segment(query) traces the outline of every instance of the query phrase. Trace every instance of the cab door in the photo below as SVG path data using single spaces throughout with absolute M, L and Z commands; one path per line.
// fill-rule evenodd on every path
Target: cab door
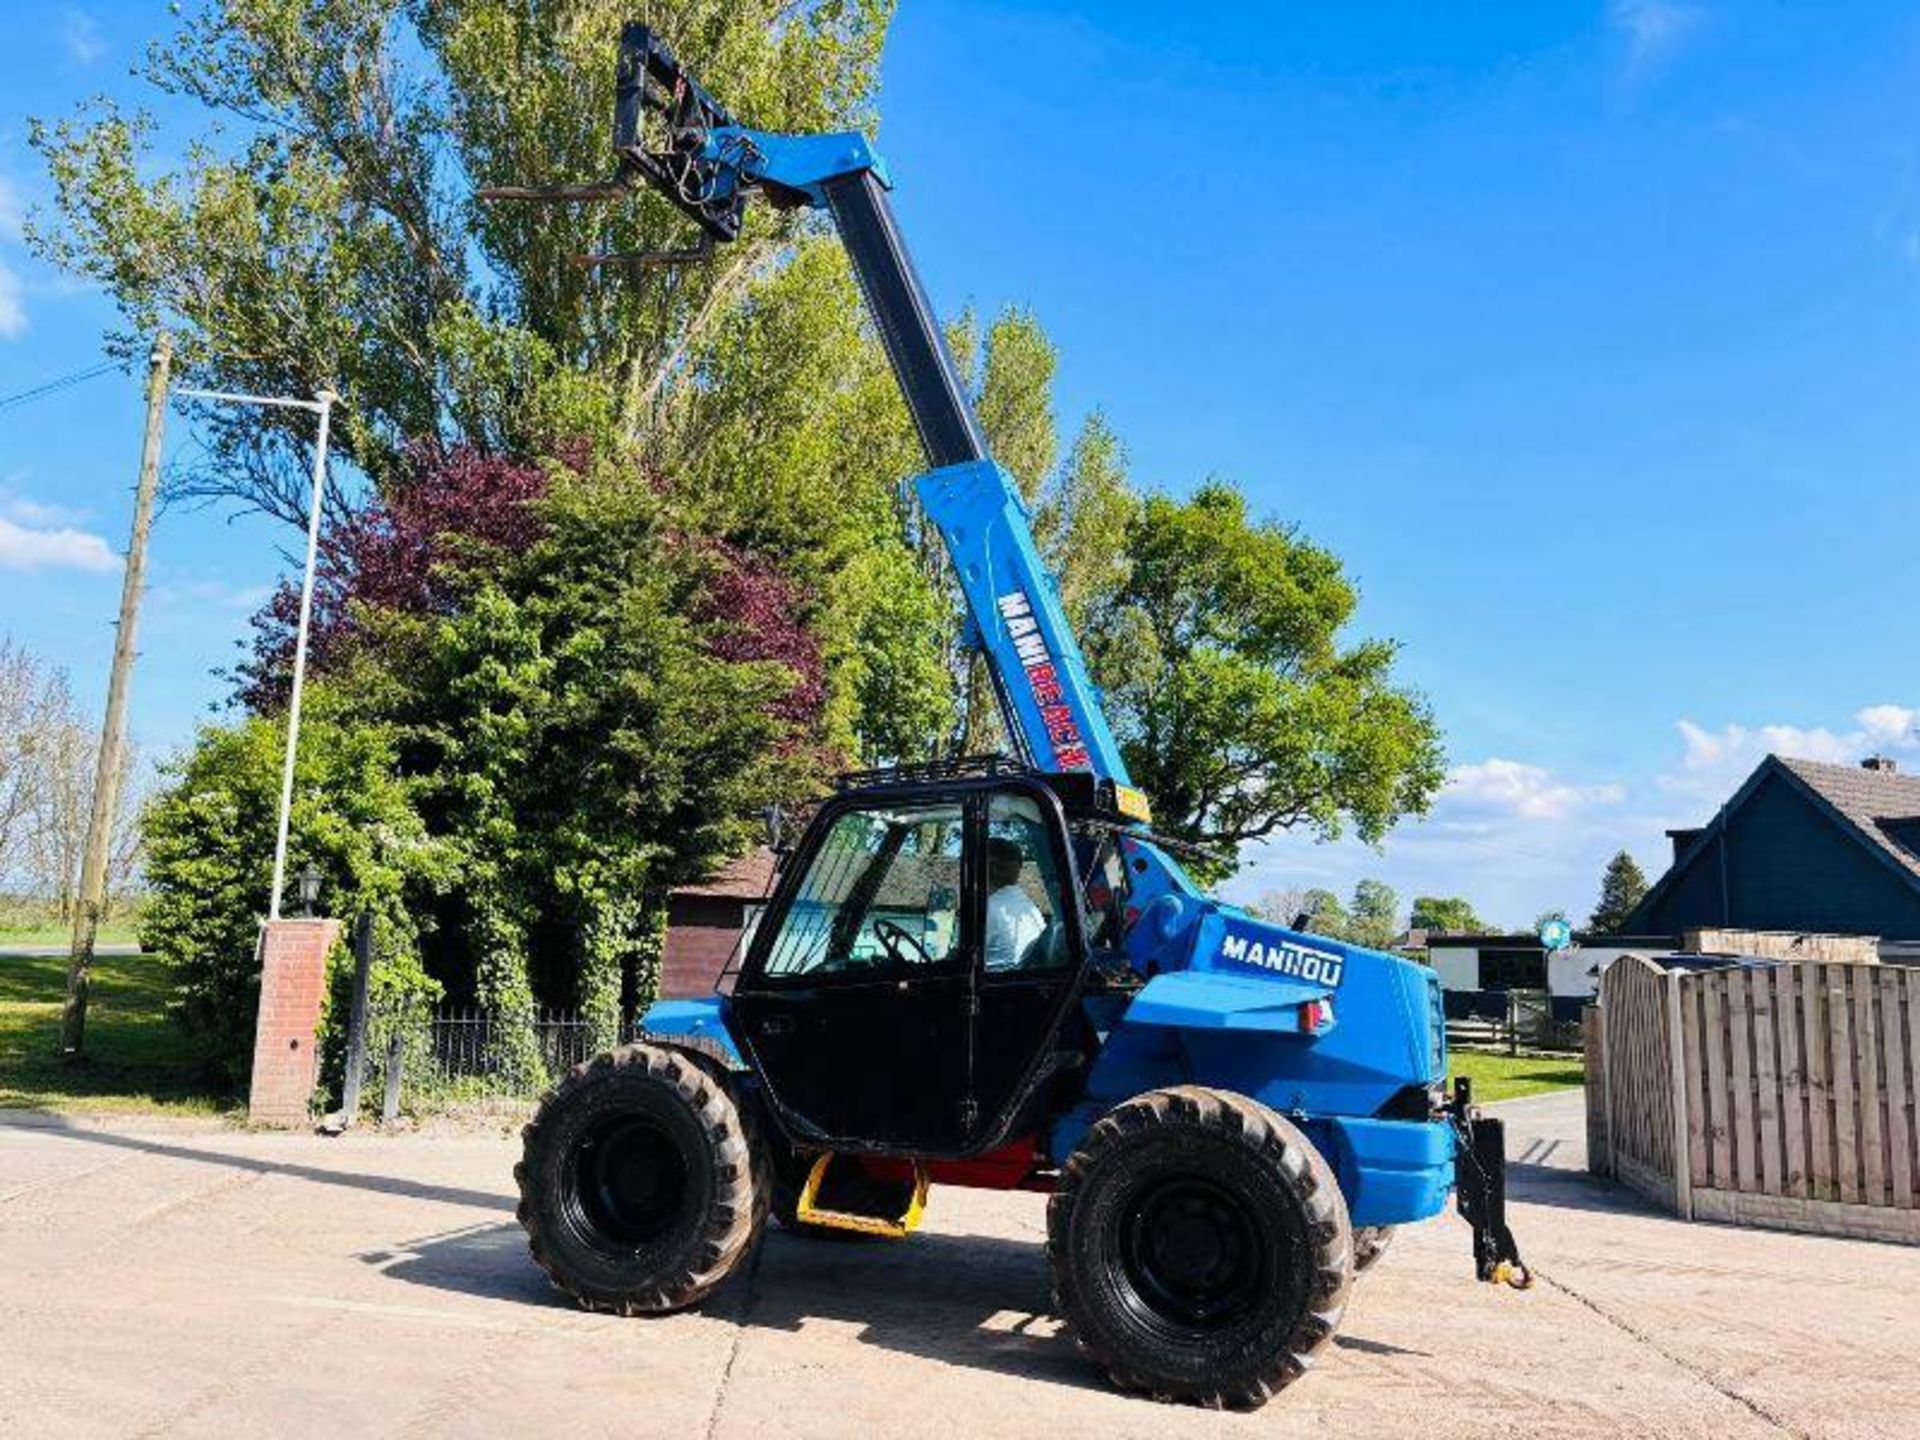
M 763 925 L 729 1003 L 731 1027 L 794 1136 L 837 1148 L 887 1148 L 935 1152 L 963 1147 L 968 1126 L 970 1000 L 978 942 L 970 898 L 968 837 L 980 824 L 979 802 L 962 797 L 903 798 L 855 797 L 822 811 L 795 861 L 800 871 Z
M 988 1143 L 996 1129 L 1016 1128 L 1022 1117 L 1006 1114 L 1016 1104 L 1044 1095 L 1055 1084 L 1073 1084 L 1084 1055 L 1076 1033 L 1065 1022 L 1081 976 L 1085 953 L 1080 911 L 1064 822 L 1051 793 L 1037 786 L 995 791 L 987 798 L 982 823 L 983 934 L 973 1039 L 973 1100 L 978 1115 L 976 1140 Z

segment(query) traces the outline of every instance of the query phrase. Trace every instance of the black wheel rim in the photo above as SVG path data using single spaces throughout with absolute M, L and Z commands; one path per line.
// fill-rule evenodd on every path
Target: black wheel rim
M 575 1227 L 604 1248 L 635 1250 L 665 1238 L 683 1218 L 690 1182 L 688 1161 L 678 1141 L 667 1129 L 649 1117 L 628 1115 L 607 1119 L 584 1133 L 568 1166 L 567 1209 Z
M 1121 1293 L 1129 1308 L 1150 1327 L 1183 1338 L 1211 1335 L 1235 1326 L 1254 1312 L 1273 1281 L 1273 1268 L 1262 1228 L 1245 1198 L 1223 1186 L 1197 1176 L 1176 1176 L 1143 1182 L 1123 1208 L 1118 1264 Z

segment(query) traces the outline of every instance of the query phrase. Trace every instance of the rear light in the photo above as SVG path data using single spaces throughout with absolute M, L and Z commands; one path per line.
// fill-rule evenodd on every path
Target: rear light
M 1333 1008 L 1330 1000 L 1316 999 L 1301 1003 L 1299 1010 L 1299 1021 L 1301 1032 L 1310 1034 L 1316 1033 L 1330 1026 L 1333 1021 Z

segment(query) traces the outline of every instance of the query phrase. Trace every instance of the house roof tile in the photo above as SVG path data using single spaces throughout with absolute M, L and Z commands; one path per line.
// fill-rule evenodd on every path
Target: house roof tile
M 1860 833 L 1861 837 L 1880 849 L 1902 869 L 1920 881 L 1920 852 L 1913 848 L 1920 822 L 1920 776 L 1856 766 L 1838 765 L 1777 756 L 1779 763 L 1824 799 Z

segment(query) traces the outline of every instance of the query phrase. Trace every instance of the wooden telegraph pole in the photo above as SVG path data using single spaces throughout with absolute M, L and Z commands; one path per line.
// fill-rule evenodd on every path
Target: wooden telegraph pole
M 60 1042 L 62 1056 L 79 1057 L 83 1046 L 90 970 L 99 920 L 105 899 L 107 856 L 117 804 L 125 737 L 125 710 L 135 652 L 138 610 L 143 591 L 147 548 L 157 483 L 171 363 L 171 338 L 164 330 L 156 338 L 150 357 L 144 441 L 97 767 L 78 904 L 76 908 Z

